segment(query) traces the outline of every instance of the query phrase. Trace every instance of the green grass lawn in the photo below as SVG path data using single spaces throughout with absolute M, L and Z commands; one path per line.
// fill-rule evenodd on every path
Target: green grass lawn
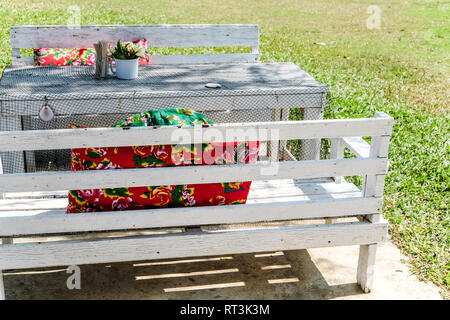
M 307 1 L 294 0 L 210 1 L 205 0 L 171 1 L 142 0 L 134 2 L 82 0 L 74 2 L 38 0 L 0 0 L 0 70 L 10 63 L 9 26 L 14 25 L 47 24 L 66 24 L 68 19 L 67 6 L 75 3 L 80 6 L 82 15 L 81 24 L 142 24 L 165 23 L 257 23 L 261 29 L 261 61 L 293 61 L 309 72 L 317 79 L 330 87 L 326 117 L 335 118 L 373 116 L 375 110 L 387 112 L 396 119 L 390 150 L 390 169 L 386 180 L 384 214 L 389 221 L 393 240 L 409 258 L 411 269 L 422 279 L 431 281 L 441 287 L 444 297 L 450 297 L 449 227 L 450 217 L 448 212 L 449 198 L 449 63 L 450 41 L 450 3 L 443 1 L 402 1 L 398 0 L 382 1 L 321 0 Z M 381 8 L 381 29 L 366 28 L 367 7 L 375 4 Z

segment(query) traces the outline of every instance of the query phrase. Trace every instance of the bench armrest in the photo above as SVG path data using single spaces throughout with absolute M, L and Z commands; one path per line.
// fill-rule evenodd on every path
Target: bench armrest
M 370 155 L 370 146 L 365 140 L 360 137 L 343 137 L 342 140 L 346 147 L 359 158 L 368 158 Z

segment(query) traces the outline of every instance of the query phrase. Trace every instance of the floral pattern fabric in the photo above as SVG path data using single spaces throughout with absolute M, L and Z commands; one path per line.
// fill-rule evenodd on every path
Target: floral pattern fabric
M 96 53 L 94 48 L 61 49 L 58 48 L 38 48 L 34 50 L 34 62 L 36 66 L 88 66 L 95 65 Z M 147 52 L 147 39 L 134 40 L 133 43 L 137 43 L 141 44 L 146 52 L 143 57 L 139 57 L 139 65 L 148 65 L 150 56 Z
M 215 164 L 244 163 L 253 163 L 257 160 L 260 142 L 205 143 L 200 145 L 166 145 L 90 148 L 73 149 L 71 154 L 72 158 L 72 170 L 101 170 L 131 168 L 158 167 Z M 200 206 L 238 204 L 242 204 L 246 202 L 251 182 L 196 184 L 162 186 L 128 187 L 108 189 L 69 190 L 69 203 L 67 213 L 75 213 L 99 211 L 127 210 L 169 207 Z M 184 109 L 179 108 L 157 111 L 150 111 L 132 116 L 114 125 L 115 127 L 134 126 L 200 124 L 207 124 L 211 123 L 208 119 L 199 113 Z

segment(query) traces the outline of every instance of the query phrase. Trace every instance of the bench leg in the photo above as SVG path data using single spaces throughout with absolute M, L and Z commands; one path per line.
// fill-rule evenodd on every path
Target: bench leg
M 0 300 L 4 300 L 6 299 L 4 287 L 3 274 L 2 270 L 0 270 Z M 0 240 L 0 244 L 11 244 L 13 243 L 13 239 L 11 238 L 1 238 Z
M 0 271 L 0 300 L 4 300 L 6 299 L 5 294 L 3 278 L 3 274 L 1 270 Z
M 375 260 L 377 244 L 371 244 L 369 245 L 361 245 L 360 248 L 358 265 L 357 274 L 357 282 L 365 293 L 369 293 L 372 289 Z

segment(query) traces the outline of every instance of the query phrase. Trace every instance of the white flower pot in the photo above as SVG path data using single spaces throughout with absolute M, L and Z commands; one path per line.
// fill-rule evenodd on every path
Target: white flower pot
M 140 59 L 136 58 L 138 59 L 122 60 L 118 59 L 114 59 L 115 63 L 115 69 L 117 70 L 113 70 L 112 62 L 111 65 L 111 69 L 112 73 L 116 75 L 117 78 L 122 79 L 126 79 L 128 80 L 137 78 L 138 74 L 138 60 Z

